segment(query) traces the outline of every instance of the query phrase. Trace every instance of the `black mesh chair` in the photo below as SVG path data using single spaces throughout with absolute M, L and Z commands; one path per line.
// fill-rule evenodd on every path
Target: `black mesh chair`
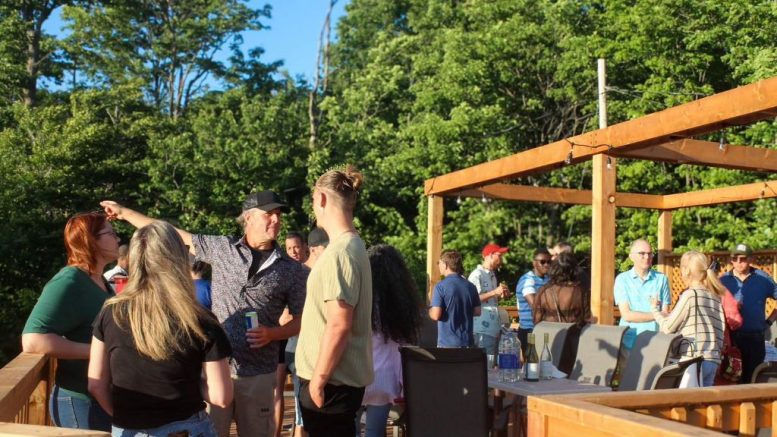
M 426 437 L 430 436 L 469 437 L 487 436 L 489 431 L 489 416 L 487 400 L 488 389 L 485 352 L 479 348 L 454 349 L 438 348 L 401 347 L 405 403 L 404 423 L 408 437 Z
M 693 358 L 663 367 L 655 377 L 651 389 L 652 390 L 670 389 L 679 388 L 681 382 L 686 369 L 690 366 L 695 363 L 700 367 L 703 360 L 703 356 L 697 356 Z

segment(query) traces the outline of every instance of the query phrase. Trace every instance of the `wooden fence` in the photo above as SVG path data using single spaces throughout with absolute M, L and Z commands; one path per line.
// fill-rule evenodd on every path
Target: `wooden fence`
M 50 394 L 54 381 L 54 375 L 57 361 L 44 355 L 22 353 L 0 370 L 0 436 L 53 436 L 108 437 L 109 433 L 85 430 L 73 430 L 51 427 L 48 411 L 48 403 Z
M 777 383 L 688 389 L 612 393 L 592 395 L 578 395 L 535 397 L 528 397 L 528 435 L 533 437 L 548 436 L 618 436 L 648 437 L 663 436 L 722 436 L 732 432 L 744 437 L 755 436 L 760 429 L 771 429 L 771 436 L 777 436 L 773 423 L 777 425 Z

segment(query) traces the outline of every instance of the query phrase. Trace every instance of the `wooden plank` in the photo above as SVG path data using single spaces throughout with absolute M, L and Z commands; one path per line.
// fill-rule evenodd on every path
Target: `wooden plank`
M 710 96 L 631 120 L 514 154 L 509 156 L 429 179 L 425 183 L 425 195 L 448 193 L 472 187 L 480 186 L 507 179 L 545 171 L 562 166 L 571 150 L 572 154 L 570 163 L 582 162 L 597 154 L 610 153 L 665 143 L 674 138 L 713 132 L 730 125 L 743 124 L 772 117 L 777 114 L 777 76 Z M 581 143 L 587 147 L 574 146 Z
M 26 437 L 30 436 L 51 437 L 109 437 L 111 433 L 89 430 L 71 429 L 34 425 L 7 423 L 0 423 L 0 435 L 8 437 Z
M 713 436 L 720 437 L 719 433 L 678 422 L 671 421 L 637 413 L 631 411 L 618 409 L 583 401 L 571 396 L 551 396 L 537 397 L 529 396 L 527 404 L 529 412 L 546 416 L 549 424 L 554 418 L 577 422 L 579 426 L 579 435 L 587 435 L 586 430 L 612 430 L 614 434 L 633 437 L 678 436 Z
M 657 243 L 658 261 L 657 270 L 663 274 L 668 275 L 670 267 L 667 262 L 667 255 L 672 253 L 672 211 L 662 210 L 659 215 L 658 226 L 658 236 Z
M 675 407 L 670 410 L 670 419 L 676 421 L 685 423 L 687 420 L 687 412 L 686 408 L 682 407 Z
M 591 205 L 592 197 L 592 191 L 552 187 L 539 187 L 498 183 L 488 185 L 475 189 L 464 190 L 456 193 L 457 196 L 475 198 L 480 198 L 484 195 L 488 198 L 500 200 L 538 202 L 564 204 Z M 620 207 L 654 209 L 661 209 L 663 205 L 663 196 L 650 194 L 614 192 L 615 206 Z
M 703 388 L 692 388 L 654 391 L 624 392 L 616 392 L 604 394 L 591 394 L 567 395 L 566 397 L 582 400 L 612 407 L 632 410 L 641 409 L 663 409 L 684 406 L 703 405 L 713 403 L 722 405 L 726 403 L 738 402 L 744 400 L 753 402 L 758 401 L 763 402 L 777 399 L 777 383 L 766 383 L 762 384 L 755 384 L 724 386 L 718 386 Z
M 777 437 L 777 401 L 773 401 L 771 405 L 771 414 L 770 416 L 771 422 L 770 426 L 771 430 L 771 436 L 773 437 Z
M 740 407 L 739 412 L 739 435 L 743 437 L 754 437 L 756 432 L 756 412 L 755 405 L 750 402 L 743 402 Z
M 710 405 L 706 407 L 706 422 L 705 427 L 713 429 L 722 429 L 722 421 L 723 415 L 721 406 L 716 404 L 717 405 Z
M 593 182 L 592 197 L 591 280 L 591 312 L 600 324 L 612 325 L 614 321 L 613 311 L 614 303 L 613 291 L 615 270 L 615 207 L 614 202 L 616 167 L 614 163 L 607 169 L 606 155 L 598 155 L 593 158 L 592 168 Z
M 768 198 L 773 198 L 777 197 L 777 181 L 766 181 L 742 185 L 667 195 L 663 196 L 663 207 L 666 209 L 674 209 L 692 207 L 705 206 L 744 201 L 749 201 Z
M 777 150 L 740 145 L 726 144 L 721 151 L 718 142 L 704 141 L 693 139 L 682 139 L 654 146 L 633 150 L 618 150 L 613 153 L 619 157 L 676 163 L 681 164 L 702 165 L 706 166 L 750 171 L 771 172 L 777 172 Z
M 428 203 L 427 243 L 427 290 L 428 302 L 431 302 L 432 293 L 434 288 L 440 277 L 440 272 L 437 264 L 442 251 L 442 244 L 443 222 L 444 213 L 443 198 L 439 196 L 428 196 Z
M 27 405 L 30 396 L 37 387 L 40 381 L 48 376 L 46 365 L 49 361 L 45 355 L 22 353 L 0 370 L 0 421 L 11 422 L 22 407 Z

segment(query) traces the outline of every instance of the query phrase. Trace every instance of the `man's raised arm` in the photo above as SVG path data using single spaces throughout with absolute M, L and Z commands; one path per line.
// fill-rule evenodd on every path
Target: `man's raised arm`
M 106 200 L 99 203 L 104 209 L 109 220 L 124 220 L 138 229 L 151 223 L 155 220 L 139 212 L 123 206 L 114 201 Z M 189 247 L 190 252 L 194 255 L 195 251 L 192 241 L 192 234 L 187 231 L 180 229 L 176 227 L 176 230 L 182 239 L 185 245 Z

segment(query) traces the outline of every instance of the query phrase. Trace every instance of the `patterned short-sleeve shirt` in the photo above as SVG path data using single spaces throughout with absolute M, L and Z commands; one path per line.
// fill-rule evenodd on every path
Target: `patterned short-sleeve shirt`
M 241 376 L 252 376 L 275 372 L 277 367 L 279 342 L 272 342 L 261 349 L 250 349 L 246 339 L 245 314 L 253 310 L 257 313 L 259 325 L 269 327 L 279 327 L 278 321 L 286 305 L 292 315 L 300 315 L 304 306 L 305 288 L 308 272 L 302 264 L 292 259 L 275 243 L 272 254 L 252 277 L 248 277 L 253 255 L 244 238 L 193 234 L 192 238 L 196 253 L 196 260 L 207 262 L 212 265 L 212 309 L 228 336 L 233 353 L 230 363 L 232 373 Z

